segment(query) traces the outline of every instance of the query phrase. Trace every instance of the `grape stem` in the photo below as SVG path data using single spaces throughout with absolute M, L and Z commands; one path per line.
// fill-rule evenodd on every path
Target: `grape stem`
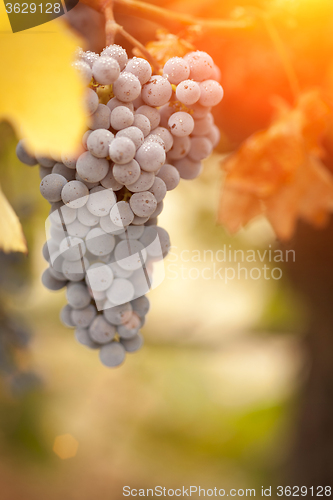
M 160 66 L 156 59 L 152 55 L 144 46 L 144 45 L 131 35 L 120 25 L 115 21 L 113 11 L 113 2 L 109 2 L 111 3 L 106 4 L 103 10 L 105 18 L 105 23 L 106 45 L 110 45 L 114 43 L 116 35 L 119 33 L 126 39 L 135 47 L 139 49 L 142 54 L 154 68 L 156 72 L 159 72 Z
M 154 5 L 137 0 L 114 0 L 115 11 L 120 14 L 134 16 L 138 18 L 143 18 L 172 29 L 178 29 L 187 26 L 198 26 L 202 32 L 207 31 L 220 33 L 221 31 L 248 28 L 254 26 L 254 19 L 249 17 L 245 19 L 217 19 L 197 18 L 193 16 L 176 12 Z

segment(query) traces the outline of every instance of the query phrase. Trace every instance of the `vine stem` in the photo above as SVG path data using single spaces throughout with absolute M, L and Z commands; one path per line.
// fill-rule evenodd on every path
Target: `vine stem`
M 110 45 L 114 43 L 116 34 L 117 34 L 118 30 L 118 25 L 115 20 L 114 18 L 113 9 L 113 3 L 112 1 L 105 5 L 103 11 L 105 18 L 105 29 L 106 41 L 106 45 Z
M 251 16 L 244 19 L 219 19 L 199 18 L 189 15 L 178 13 L 165 8 L 154 5 L 137 0 L 113 0 L 113 3 L 108 0 L 80 0 L 84 3 L 100 12 L 108 12 L 108 8 L 113 5 L 115 13 L 149 20 L 167 28 L 178 30 L 186 26 L 200 26 L 202 32 L 208 31 L 211 33 L 220 33 L 227 30 L 241 30 L 254 27 L 254 20 Z
M 160 66 L 158 62 L 150 53 L 144 46 L 144 45 L 131 35 L 120 25 L 115 21 L 113 11 L 113 2 L 111 1 L 104 6 L 103 11 L 105 18 L 105 24 L 106 44 L 107 46 L 112 44 L 115 42 L 115 38 L 118 33 L 122 35 L 126 39 L 135 47 L 139 49 L 140 51 L 148 61 L 155 69 L 157 73 L 160 69 Z
M 226 19 L 228 20 L 218 19 L 197 18 L 193 16 L 184 14 L 167 9 L 148 3 L 143 2 L 139 0 L 114 0 L 115 6 L 118 13 L 130 15 L 152 21 L 158 24 L 168 27 L 180 27 L 197 25 L 201 27 L 202 31 L 219 32 L 227 30 L 242 29 L 250 27 L 254 24 L 253 19 L 240 20 Z
M 129 41 L 133 46 L 137 47 L 144 56 L 147 61 L 155 68 L 156 72 L 159 72 L 161 68 L 158 62 L 152 55 L 145 47 L 145 46 L 126 31 L 123 27 L 118 25 L 118 32 L 123 35 L 123 37 Z

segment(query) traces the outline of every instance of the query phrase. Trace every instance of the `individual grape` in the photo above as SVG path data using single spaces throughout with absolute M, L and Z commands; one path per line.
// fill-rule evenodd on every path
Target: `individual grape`
M 127 72 L 133 73 L 139 80 L 141 84 L 142 85 L 146 83 L 151 77 L 152 73 L 151 67 L 148 61 L 142 58 L 139 58 L 135 57 L 131 59 L 130 59 L 127 64 L 125 70 Z
M 116 137 L 126 137 L 131 140 L 132 140 L 135 145 L 135 148 L 138 149 L 144 142 L 144 135 L 142 131 L 137 127 L 136 126 L 132 126 L 127 128 L 126 128 L 117 132 Z
M 76 328 L 74 333 L 75 337 L 76 340 L 81 344 L 91 349 L 98 349 L 100 348 L 100 344 L 98 344 L 92 340 L 89 334 L 89 332 L 87 328 Z
M 146 137 L 145 142 L 146 143 L 151 142 L 156 143 L 163 147 L 164 151 L 165 150 L 165 146 L 164 142 L 160 136 L 151 133 Z
M 110 117 L 111 113 L 109 107 L 103 104 L 99 104 L 96 110 L 91 116 L 90 129 L 94 130 L 101 129 L 101 128 L 108 129 L 110 126 Z
M 155 241 L 158 237 L 157 227 L 155 225 L 153 226 L 145 226 L 143 235 L 140 237 L 140 241 L 144 246 L 147 249 L 151 244 L 155 242 Z
M 165 148 L 166 153 L 167 152 L 172 148 L 174 139 L 170 132 L 164 127 L 160 126 L 155 128 L 152 132 L 152 134 L 157 135 L 163 140 Z
M 39 166 L 39 176 L 41 180 L 46 176 L 50 174 L 50 169 L 45 167 Z
M 90 51 L 82 51 L 81 56 L 80 54 L 80 59 L 87 63 L 90 67 L 92 67 L 95 61 L 99 59 L 99 55 L 97 53 Z
M 200 83 L 201 96 L 200 94 L 199 104 L 209 107 L 212 106 L 216 106 L 222 100 L 224 91 L 221 85 L 217 81 L 213 80 L 206 80 Z
M 139 239 L 143 233 L 144 231 L 144 226 L 137 226 L 129 225 L 119 236 L 120 240 L 133 239 Z
M 170 117 L 174 112 L 175 111 L 173 107 L 171 105 L 167 104 L 159 108 L 160 120 L 160 126 L 166 128 L 168 127 L 168 121 Z
M 77 171 L 80 176 L 84 180 L 90 182 L 98 182 L 102 180 L 107 175 L 109 168 L 109 163 L 107 159 L 101 158 L 97 158 L 87 151 L 80 155 L 77 161 Z M 115 140 L 111 142 L 110 148 L 115 141 Z
M 93 131 L 91 130 L 87 130 L 84 134 L 82 140 L 82 144 L 85 150 L 89 149 L 87 147 L 87 142 L 88 138 Z
M 130 279 L 134 287 L 135 293 L 134 297 L 138 297 L 148 293 L 151 288 L 152 284 L 152 273 L 148 268 L 144 267 L 134 271 Z
M 113 170 L 113 164 L 111 164 L 109 168 L 109 170 L 107 174 L 101 181 L 101 185 L 107 189 L 112 189 L 113 191 L 117 191 L 121 189 L 123 186 L 123 184 L 117 182 L 114 178 L 112 170 Z
M 63 188 L 61 192 L 61 197 L 63 202 L 68 206 L 73 209 L 77 209 L 83 207 L 87 203 L 89 195 L 89 191 L 87 187 L 81 181 L 74 180 L 67 183 Z
M 95 299 L 98 298 L 94 295 L 97 293 L 106 291 L 110 287 L 112 283 L 114 278 L 112 270 L 108 265 L 100 263 L 96 263 L 91 265 L 87 271 L 86 278 L 87 283 L 91 289 L 93 293 Z
M 149 219 L 149 217 L 139 217 L 135 215 L 131 225 L 140 226 L 146 223 Z
M 126 352 L 124 347 L 120 342 L 112 341 L 112 342 L 102 346 L 99 354 L 100 360 L 102 364 L 108 367 L 115 367 L 120 365 L 124 361 Z
M 141 94 L 132 102 L 134 107 L 134 110 L 137 110 L 139 107 L 144 105 L 145 104 L 143 100 L 142 99 Z
M 217 126 L 215 125 L 213 125 L 210 130 L 205 137 L 212 143 L 213 148 L 215 148 L 218 144 L 220 140 L 220 132 Z
M 108 299 L 112 304 L 119 305 L 129 302 L 133 298 L 134 294 L 134 288 L 131 282 L 126 279 L 122 278 L 117 278 L 113 280 L 113 281 L 110 287 L 106 293 Z
M 67 304 L 61 309 L 60 314 L 60 319 L 62 323 L 66 326 L 70 328 L 75 327 L 75 325 L 71 318 L 72 307 L 71 306 Z
M 63 228 L 59 228 L 55 226 L 52 225 L 50 229 L 50 233 L 51 239 L 58 243 L 60 243 L 64 237 L 65 235 Z
M 133 125 L 141 130 L 145 138 L 151 131 L 151 126 L 150 121 L 145 115 L 135 114 L 134 117 Z
M 83 238 L 87 235 L 89 231 L 89 227 L 84 225 L 76 219 L 75 221 L 69 224 L 67 224 L 67 231 L 70 236 L 76 237 Z
M 140 176 L 141 171 L 140 166 L 137 161 L 133 159 L 129 163 L 122 165 L 114 164 L 113 169 L 113 174 L 116 181 L 123 184 L 130 184 L 137 181 Z
M 86 246 L 90 253 L 97 256 L 103 256 L 107 255 L 111 253 L 115 246 L 115 239 L 113 235 L 106 233 L 100 228 L 94 228 L 89 231 L 86 237 L 85 242 L 86 242 Z
M 211 111 L 211 107 L 207 107 L 203 106 L 198 102 L 189 107 L 189 111 L 191 114 L 191 115 L 195 120 L 203 118 Z
M 213 149 L 212 143 L 206 138 L 204 137 L 193 137 L 191 140 L 191 148 L 189 153 L 188 156 L 192 161 L 200 161 L 208 157 L 211 153 Z
M 115 130 L 121 130 L 131 126 L 133 124 L 134 120 L 134 116 L 133 114 L 127 107 L 123 106 L 117 106 L 111 113 L 111 127 Z
M 43 246 L 42 251 L 43 258 L 48 262 L 50 262 L 50 253 L 51 253 L 55 252 L 58 248 L 58 245 L 50 239 L 46 241 Z
M 195 162 L 191 160 L 187 157 L 184 158 L 180 160 L 175 160 L 174 165 L 177 169 L 182 179 L 190 180 L 194 179 L 199 176 L 202 170 L 202 163 L 200 162 Z
M 126 352 L 132 353 L 138 351 L 142 346 L 144 341 L 142 335 L 139 333 L 130 338 L 122 338 L 121 337 L 120 342 L 124 347 Z
M 204 52 L 200 51 L 196 51 L 186 54 L 184 57 L 184 59 L 188 64 L 190 68 L 190 74 L 189 78 L 200 82 L 209 78 L 210 78 L 213 73 L 214 69 L 214 64 L 213 60 L 210 55 Z
M 128 185 L 126 185 L 127 189 L 132 192 L 137 192 L 146 191 L 151 188 L 154 182 L 155 176 L 156 175 L 152 172 L 146 172 L 142 170 L 139 178 L 135 183 Z
M 211 113 L 209 113 L 201 119 L 195 119 L 194 122 L 194 127 L 192 133 L 193 136 L 202 136 L 206 135 L 213 125 L 214 121 L 213 117 Z
M 147 226 L 144 233 L 140 241 L 146 245 L 146 249 L 149 256 L 154 258 L 158 258 L 165 257 L 169 250 L 171 245 L 170 240 L 169 234 L 165 229 L 158 226 Z M 162 256 L 160 255 L 162 250 Z
M 87 288 L 83 283 L 68 283 L 66 291 L 66 298 L 70 306 L 74 309 L 82 309 L 88 306 L 91 302 L 91 298 Z
M 111 143 L 114 138 L 114 134 L 109 131 L 105 129 L 97 129 L 92 131 L 87 140 L 87 148 L 90 153 L 97 158 L 106 158 L 109 153 L 109 147 Z
M 134 74 L 124 71 L 120 75 L 116 82 L 113 85 L 113 92 L 115 96 L 120 100 L 124 102 L 129 102 L 133 101 L 140 95 L 141 91 L 141 85 L 139 80 Z
M 138 298 L 137 298 L 131 302 L 132 309 L 140 316 L 138 317 L 143 317 L 148 313 L 150 308 L 150 304 L 149 300 L 146 296 L 142 296 Z
M 86 246 L 81 238 L 73 237 L 66 237 L 60 242 L 59 249 L 60 253 L 63 258 L 68 261 L 76 261 L 81 259 L 85 255 L 86 251 Z
M 115 96 L 108 101 L 107 105 L 109 108 L 111 112 L 117 107 L 120 106 L 124 106 L 128 108 L 133 114 L 134 110 L 134 106 L 132 102 L 123 102 L 118 99 Z
M 88 328 L 96 316 L 97 312 L 95 306 L 91 304 L 86 307 L 87 308 L 79 309 L 73 309 L 71 313 L 71 318 L 74 323 L 77 327 L 84 328 Z
M 169 119 L 168 124 L 170 130 L 173 135 L 180 137 L 188 136 L 192 133 L 194 126 L 194 121 L 191 115 L 185 112 L 177 112 L 173 113 Z
M 51 274 L 50 269 L 46 269 L 43 273 L 41 279 L 44 286 L 46 288 L 52 291 L 57 291 L 65 287 L 67 282 L 67 281 L 63 280 L 59 280 L 57 279 Z
M 121 46 L 113 44 L 103 49 L 102 54 L 101 52 L 101 57 L 108 56 L 106 57 L 111 57 L 117 61 L 119 65 L 121 71 L 124 69 L 127 63 L 128 59 L 127 55 L 126 50 L 121 47 Z
M 111 221 L 117 226 L 122 228 L 129 225 L 132 221 L 134 217 L 134 215 L 132 211 L 128 202 L 124 201 L 120 201 L 115 204 L 112 208 L 110 214 Z
M 92 227 L 99 223 L 99 217 L 95 215 L 94 215 L 88 210 L 86 206 L 83 206 L 78 209 L 77 213 L 77 217 L 80 223 L 86 226 Z
M 167 164 L 166 162 L 158 173 L 157 176 L 158 177 L 164 181 L 166 186 L 167 190 L 170 191 L 178 186 L 180 180 L 180 176 L 178 170 L 172 165 Z
M 36 159 L 39 165 L 45 168 L 52 168 L 55 164 L 56 163 L 53 159 L 49 158 L 50 157 L 36 155 Z
M 52 169 L 52 174 L 57 174 L 61 175 L 66 178 L 67 181 L 71 181 L 75 179 L 75 170 L 71 169 L 70 169 L 62 163 L 55 163 L 54 167 Z
M 140 115 L 140 114 L 145 116 L 149 119 L 151 128 L 151 130 L 155 129 L 159 125 L 160 121 L 160 115 L 159 111 L 155 108 L 147 105 L 142 105 L 137 109 L 135 113 Z
M 129 278 L 132 274 L 133 272 L 121 268 L 117 263 L 118 262 L 112 262 L 107 265 L 111 268 L 115 279 L 116 278 Z
M 120 338 L 127 339 L 133 338 L 138 333 L 140 326 L 141 322 L 139 317 L 137 313 L 133 312 L 131 317 L 128 322 L 127 321 L 124 325 L 120 325 L 118 328 L 118 333 L 120 337 Z
M 153 218 L 155 218 L 162 213 L 164 206 L 164 204 L 162 200 L 161 202 L 157 203 L 157 206 L 155 210 L 151 215 L 150 217 Z
M 94 63 L 92 67 L 92 73 L 95 80 L 99 83 L 103 85 L 109 85 L 115 82 L 118 78 L 120 74 L 120 69 L 119 65 L 117 61 L 111 57 L 99 57 Z
M 107 322 L 102 315 L 99 315 L 94 318 L 89 328 L 89 334 L 93 341 L 99 344 L 105 344 L 110 342 L 115 336 L 116 332 L 116 328 L 112 325 Z
M 62 260 L 61 256 L 58 256 L 54 262 L 53 260 L 53 264 L 50 264 L 49 270 L 51 275 L 56 279 L 60 281 L 66 281 L 67 283 L 67 280 L 65 276 L 62 272 L 61 269 L 62 269 L 62 265 L 63 259 Z M 54 257 L 55 256 L 52 256 L 52 261 Z
M 111 143 L 109 149 L 109 155 L 111 159 L 114 163 L 121 164 L 125 164 L 129 162 L 134 158 L 136 149 L 134 144 L 131 140 L 126 137 L 116 137 Z
M 145 142 L 137 151 L 135 157 L 141 168 L 146 171 L 150 172 L 154 172 L 158 170 L 165 162 L 166 156 L 164 149 L 161 145 L 153 142 Z
M 170 83 L 165 77 L 157 75 L 153 75 L 147 83 L 143 85 L 141 94 L 143 101 L 147 104 L 151 106 L 162 106 L 167 103 L 170 99 L 172 94 L 172 88 Z
M 98 182 L 89 182 L 81 178 L 77 172 L 76 174 L 76 180 L 81 182 L 86 185 L 86 186 L 89 190 L 100 185 L 100 183 Z
M 106 295 L 105 291 L 99 291 L 93 290 L 88 286 L 88 291 L 91 297 L 92 298 L 96 301 L 102 301 L 106 299 Z M 101 266 L 103 264 L 100 262 L 97 263 L 92 265 L 97 265 Z M 87 278 L 86 276 L 86 280 L 87 282 Z
M 82 82 L 86 85 L 90 83 L 92 76 L 92 71 L 90 65 L 85 62 L 81 60 L 77 61 L 73 61 L 72 66 L 82 80 Z
M 111 220 L 110 215 L 106 215 L 108 216 L 101 217 L 100 220 L 100 226 L 106 233 L 110 233 L 114 235 L 118 235 L 123 233 L 126 230 L 124 228 L 120 228 L 114 224 Z
M 111 324 L 117 326 L 124 324 L 131 318 L 132 314 L 132 307 L 131 303 L 126 303 L 120 305 L 111 307 L 107 309 L 104 309 L 103 314 L 106 320 Z
M 180 137 L 174 136 L 173 145 L 170 151 L 168 152 L 167 157 L 168 160 L 173 160 L 180 159 L 184 157 L 189 153 L 191 146 L 191 140 L 188 136 Z
M 190 74 L 190 69 L 189 65 L 183 58 L 179 57 L 173 57 L 168 60 L 164 66 L 163 71 L 163 75 L 168 79 L 171 84 L 175 84 L 177 85 L 184 80 L 188 79 Z
M 51 173 L 43 178 L 40 184 L 40 191 L 42 195 L 47 201 L 52 202 L 56 202 L 61 200 L 61 195 L 63 187 L 67 184 L 67 179 L 61 175 L 57 174 L 53 174 Z
M 89 87 L 86 91 L 85 96 L 85 108 L 88 114 L 91 115 L 97 110 L 99 102 L 98 96 L 96 92 L 90 88 Z
M 62 271 L 66 278 L 71 281 L 80 281 L 84 278 L 86 270 L 89 266 L 89 264 L 88 260 L 84 257 L 84 258 L 77 261 L 68 261 L 64 260 L 62 264 Z
M 76 156 L 63 153 L 61 155 L 61 160 L 62 162 L 67 168 L 75 170 L 76 168 L 76 166 L 77 156 Z M 58 163 L 60 163 L 59 161 Z
M 108 215 L 113 205 L 116 203 L 117 199 L 114 193 L 111 189 L 106 189 L 102 186 L 98 186 L 90 190 L 90 194 L 86 206 L 89 211 L 94 215 L 100 217 L 104 217 L 102 216 Z
M 136 240 L 122 240 L 115 246 L 114 254 L 116 261 L 120 267 L 126 270 L 133 271 L 142 268 L 145 262 L 147 257 L 147 253 L 143 245 L 140 241 Z
M 146 217 L 152 215 L 155 210 L 157 206 L 157 202 L 155 197 L 150 191 L 144 191 L 146 192 L 135 193 L 131 196 L 130 201 L 130 206 L 134 214 L 140 217 Z
M 191 105 L 195 103 L 199 100 L 201 94 L 200 85 L 196 81 L 190 80 L 184 80 L 177 86 L 176 91 L 176 96 L 179 101 L 187 106 Z
M 58 209 L 54 210 L 51 212 L 49 217 L 51 222 L 52 222 L 60 226 L 63 224 L 68 225 L 72 223 L 73 223 L 76 218 L 76 210 L 69 207 L 65 205 L 63 205 Z

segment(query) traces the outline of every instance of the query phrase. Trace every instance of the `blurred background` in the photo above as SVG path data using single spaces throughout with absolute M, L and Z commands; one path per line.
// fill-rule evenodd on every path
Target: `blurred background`
M 145 488 L 161 485 L 170 488 L 194 485 L 209 488 L 259 488 L 277 485 L 329 485 L 333 478 L 333 323 L 331 302 L 333 297 L 332 224 L 319 231 L 301 223 L 291 243 L 280 245 L 266 220 L 258 219 L 233 237 L 215 222 L 223 177 L 220 164 L 226 153 L 234 150 L 247 136 L 269 124 L 276 95 L 292 101 L 288 80 L 276 46 L 259 20 L 249 28 L 204 35 L 193 40 L 197 48 L 209 51 L 221 69 L 225 98 L 213 113 L 223 136 L 217 152 L 205 163 L 204 174 L 193 182 L 182 181 L 177 189 L 169 193 L 159 223 L 169 231 L 174 248 L 165 262 L 165 281 L 149 294 L 152 306 L 143 330 L 145 345 L 119 368 L 111 371 L 101 365 L 97 354 L 76 343 L 73 332 L 60 324 L 59 311 L 65 303 L 64 292 L 52 293 L 43 288 L 39 279 L 46 265 L 40 254 L 45 240 L 44 222 L 48 214 L 48 203 L 40 197 L 38 169 L 24 167 L 15 157 L 16 137 L 9 123 L 0 123 L 0 182 L 5 193 L 20 218 L 28 241 L 29 255 L 0 254 L 0 472 L 1 498 L 5 500 L 73 499 L 122 498 L 122 487 Z M 239 17 L 260 8 L 271 14 L 303 90 L 319 86 L 331 97 L 333 4 L 328 0 L 222 1 L 181 0 L 156 4 L 201 17 Z M 203 267 L 237 266 L 218 262 L 215 254 L 225 246 L 233 250 L 295 249 L 296 262 L 278 263 L 282 270 L 281 280 L 265 279 L 204 279 Z M 67 15 L 66 22 L 85 37 L 88 48 L 98 51 L 103 47 L 103 21 L 99 14 L 80 4 Z M 136 21 L 122 13 L 117 20 L 144 44 L 155 37 L 156 25 Z M 181 250 L 187 250 L 186 259 L 197 253 L 202 261 L 181 262 Z M 263 263 L 243 264 L 249 267 L 273 266 L 266 257 Z M 212 250 L 213 257 L 203 261 L 204 250 Z M 328 140 L 326 163 L 332 162 Z

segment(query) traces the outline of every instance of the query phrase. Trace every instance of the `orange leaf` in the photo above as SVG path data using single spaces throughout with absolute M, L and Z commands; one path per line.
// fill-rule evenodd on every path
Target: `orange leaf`
M 232 231 L 236 231 L 259 213 L 265 212 L 277 234 L 282 239 L 291 238 L 298 218 L 304 218 L 316 226 L 324 224 L 328 214 L 333 208 L 333 177 L 321 160 L 324 150 L 321 142 L 332 115 L 331 110 L 317 92 L 310 92 L 301 96 L 295 108 L 280 104 L 276 119 L 268 129 L 256 133 L 247 139 L 236 152 L 227 158 L 221 166 L 227 171 L 219 209 L 219 221 L 227 226 Z

